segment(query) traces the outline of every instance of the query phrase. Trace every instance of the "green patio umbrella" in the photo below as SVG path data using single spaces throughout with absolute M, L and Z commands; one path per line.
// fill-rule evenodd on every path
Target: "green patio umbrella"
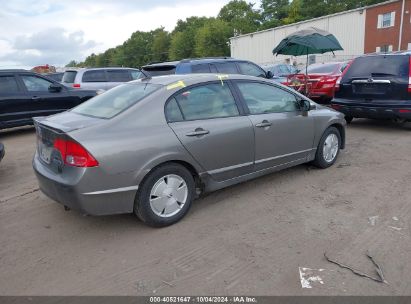
M 273 49 L 273 54 L 280 55 L 278 54 L 287 55 L 298 56 L 305 55 L 307 56 L 306 73 L 307 75 L 308 59 L 308 54 L 322 54 L 328 52 L 333 52 L 337 50 L 343 50 L 343 48 L 335 37 L 335 36 L 328 32 L 314 27 L 309 27 L 309 28 L 295 32 L 296 33 L 291 34 L 282 40 L 277 47 Z

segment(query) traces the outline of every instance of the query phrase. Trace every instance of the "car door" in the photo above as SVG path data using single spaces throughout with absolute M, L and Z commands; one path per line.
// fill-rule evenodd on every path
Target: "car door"
M 13 73 L 8 74 L 3 72 L 0 76 L 0 127 L 8 125 L 18 125 L 21 123 L 23 123 L 31 118 L 30 113 L 31 100 Z
M 313 148 L 314 132 L 314 122 L 313 118 L 309 113 L 300 111 L 299 103 L 295 95 L 289 91 L 283 88 L 263 82 L 253 81 L 242 81 L 238 80 L 235 84 L 248 110 L 250 119 L 253 125 L 255 134 L 255 170 L 260 170 L 277 166 L 289 163 L 306 158 Z
M 20 78 L 25 87 L 25 88 L 30 99 L 30 112 L 31 117 L 55 114 L 64 111 L 73 107 L 77 104 L 77 99 L 73 96 L 70 95 L 70 91 L 65 87 L 61 85 L 61 91 L 50 91 L 49 89 L 50 85 L 55 84 L 60 85 L 37 75 L 25 74 L 21 74 Z
M 212 178 L 218 181 L 226 180 L 252 172 L 254 156 L 254 134 L 252 124 L 246 116 L 242 116 L 228 83 L 219 81 L 186 88 L 175 95 L 168 102 L 166 108 L 166 115 L 170 126 L 186 149 Z

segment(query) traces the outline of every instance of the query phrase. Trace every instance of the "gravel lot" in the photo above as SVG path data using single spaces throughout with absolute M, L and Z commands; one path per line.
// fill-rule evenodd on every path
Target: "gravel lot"
M 30 162 L 35 148 L 35 136 L 32 128 L 0 132 L 0 140 L 6 145 L 6 157 L 0 164 L 0 295 L 276 295 L 411 295 L 411 139 L 411 128 L 403 128 L 393 123 L 357 119 L 347 129 L 347 147 L 333 168 L 320 170 L 304 165 L 213 193 L 197 201 L 185 219 L 176 225 L 162 229 L 147 228 L 131 215 L 103 217 L 85 217 L 73 211 L 68 212 L 39 192 Z M 389 284 L 382 284 L 363 278 L 326 261 L 323 255 L 325 250 L 330 257 L 376 277 L 372 263 L 364 254 L 369 251 L 381 266 Z M 311 289 L 303 288 L 300 279 L 300 270 L 305 278 L 311 277 Z

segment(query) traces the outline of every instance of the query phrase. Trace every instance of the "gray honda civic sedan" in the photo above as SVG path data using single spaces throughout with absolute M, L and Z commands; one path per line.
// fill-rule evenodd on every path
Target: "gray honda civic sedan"
M 264 79 L 247 76 L 199 74 L 195 75 L 177 75 L 147 78 L 127 83 L 97 96 L 69 111 L 45 118 L 36 118 L 37 146 L 33 164 L 41 190 L 48 196 L 68 208 L 92 215 L 134 213 L 148 225 L 160 227 L 172 224 L 180 220 L 188 211 L 194 199 L 203 193 L 213 191 L 289 167 L 309 162 L 321 168 L 327 168 L 333 164 L 345 143 L 345 122 L 343 114 L 316 104 L 291 89 Z

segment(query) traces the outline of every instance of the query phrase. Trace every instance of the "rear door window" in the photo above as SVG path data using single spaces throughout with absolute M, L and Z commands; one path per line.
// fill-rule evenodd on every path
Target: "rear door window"
M 132 80 L 131 77 L 131 76 L 128 70 L 107 70 L 108 80 L 110 82 L 127 82 Z
M 105 71 L 106 70 L 91 70 L 93 71 L 88 71 L 84 72 L 82 79 L 82 82 L 107 82 Z
M 214 65 L 219 73 L 230 74 L 237 74 L 239 73 L 235 63 L 233 62 L 226 62 L 224 63 L 215 63 Z
M 175 96 L 175 98 L 185 120 L 196 120 L 216 118 L 238 116 L 239 112 L 233 96 L 230 89 L 227 84 L 222 85 L 220 81 L 219 83 L 213 83 L 190 88 Z
M 192 73 L 210 73 L 210 68 L 209 64 L 197 64 L 192 66 Z
M 307 71 L 308 73 L 315 74 L 330 74 L 334 72 L 337 69 L 338 65 L 339 64 L 323 64 L 321 65 L 316 65 L 308 66 Z
M 0 76 L 0 94 L 15 93 L 19 92 L 19 90 L 17 82 L 14 76 Z
M 62 80 L 63 83 L 68 83 L 73 84 L 75 82 L 75 78 L 77 74 L 77 71 L 65 71 Z

